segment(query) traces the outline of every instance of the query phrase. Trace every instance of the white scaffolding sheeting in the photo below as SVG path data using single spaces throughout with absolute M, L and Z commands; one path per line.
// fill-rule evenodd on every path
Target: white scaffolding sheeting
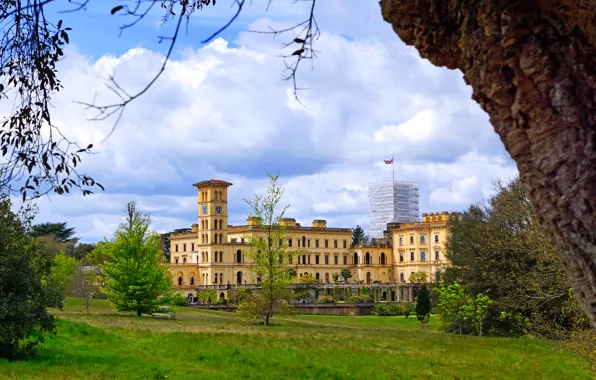
M 379 182 L 369 184 L 370 222 L 370 238 L 382 238 L 385 229 L 388 223 L 404 223 L 418 221 L 419 215 L 419 195 L 417 183 L 403 182 Z

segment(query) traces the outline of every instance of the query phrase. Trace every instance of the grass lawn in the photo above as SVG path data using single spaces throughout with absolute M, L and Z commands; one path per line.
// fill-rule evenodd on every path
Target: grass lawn
M 85 314 L 82 300 L 67 298 L 64 312 L 55 311 L 58 318 L 58 334 L 41 347 L 37 356 L 26 362 L 0 362 L 0 379 L 7 379 L 301 379 L 455 379 L 476 378 L 523 379 L 595 379 L 584 360 L 566 351 L 560 343 L 531 339 L 484 338 L 452 335 L 438 332 L 432 320 L 428 328 L 422 328 L 415 318 L 362 316 L 358 317 L 334 316 L 303 316 L 274 318 L 270 327 L 242 322 L 230 313 L 185 309 L 178 311 L 176 320 L 157 319 L 112 312 L 106 301 L 94 301 L 90 315 Z

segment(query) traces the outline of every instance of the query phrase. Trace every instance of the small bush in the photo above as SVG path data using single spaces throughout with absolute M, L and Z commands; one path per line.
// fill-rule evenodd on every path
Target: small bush
M 184 297 L 179 294 L 175 294 L 171 296 L 170 296 L 165 303 L 169 305 L 176 306 L 188 306 L 189 302 L 188 298 Z
M 395 316 L 402 315 L 403 313 L 403 309 L 402 305 L 398 304 L 377 304 L 373 309 L 372 314 L 378 316 Z
M 370 297 L 369 296 L 368 294 L 356 294 L 358 295 L 353 295 L 349 297 L 349 302 L 354 303 L 364 303 L 369 302 Z
M 316 303 L 321 304 L 331 304 L 335 302 L 334 298 L 331 296 L 327 296 L 323 295 L 325 296 L 320 296 L 316 301 Z

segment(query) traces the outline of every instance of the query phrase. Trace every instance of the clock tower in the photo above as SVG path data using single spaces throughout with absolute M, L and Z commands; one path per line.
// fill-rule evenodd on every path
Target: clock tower
M 193 184 L 198 190 L 198 241 L 200 247 L 210 247 L 227 243 L 227 221 L 228 217 L 227 188 L 233 184 L 225 181 L 212 179 Z M 208 261 L 215 261 L 210 253 Z

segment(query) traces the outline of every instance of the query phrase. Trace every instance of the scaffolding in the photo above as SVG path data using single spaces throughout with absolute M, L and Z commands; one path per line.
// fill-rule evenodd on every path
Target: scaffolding
M 388 223 L 405 223 L 418 221 L 419 217 L 419 197 L 418 184 L 409 182 L 379 182 L 369 184 L 370 222 L 370 238 L 382 238 Z

